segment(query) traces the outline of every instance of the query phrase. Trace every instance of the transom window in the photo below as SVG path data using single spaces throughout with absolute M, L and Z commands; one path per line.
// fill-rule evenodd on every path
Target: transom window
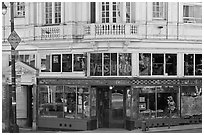
M 45 5 L 45 24 L 57 24 L 61 23 L 61 3 L 59 2 L 46 2 Z
M 202 23 L 202 6 L 200 5 L 184 5 L 183 8 L 183 19 L 184 23 Z
M 25 17 L 25 2 L 16 2 L 16 17 Z
M 165 13 L 166 3 L 164 2 L 153 2 L 153 18 L 155 19 L 159 18 L 157 19 L 165 19 Z

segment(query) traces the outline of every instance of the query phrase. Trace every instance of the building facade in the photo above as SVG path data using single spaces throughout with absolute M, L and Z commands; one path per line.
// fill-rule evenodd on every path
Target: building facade
M 99 128 L 125 128 L 131 130 L 135 128 L 140 127 L 143 120 L 148 121 L 148 126 L 164 126 L 169 124 L 169 118 L 171 125 L 176 125 L 186 123 L 194 123 L 201 122 L 202 106 L 202 3 L 196 2 L 117 2 L 15 2 L 15 31 L 18 33 L 22 40 L 16 49 L 17 99 L 17 112 L 18 124 L 21 126 L 31 126 L 34 128 L 53 128 L 77 130 L 89 130 Z M 2 57 L 3 83 L 8 90 L 11 83 L 10 79 L 11 47 L 6 38 L 10 35 L 10 12 L 9 3 L 5 3 L 8 8 L 7 14 L 2 17 Z

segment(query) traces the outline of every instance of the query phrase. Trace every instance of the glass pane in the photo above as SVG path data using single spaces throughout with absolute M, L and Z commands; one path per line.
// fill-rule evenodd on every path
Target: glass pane
M 117 89 L 117 86 L 116 88 L 112 90 L 112 102 L 111 100 L 112 104 L 112 119 L 115 120 L 122 120 L 123 118 L 123 90 L 119 89 Z
M 45 116 L 46 117 L 59 117 L 59 118 L 63 117 L 63 86 L 40 86 L 39 89 L 39 95 L 40 99 L 39 104 L 39 109 L 41 117 Z
M 151 75 L 151 54 L 149 53 L 140 53 L 139 56 L 139 74 L 142 75 Z
M 49 55 L 43 54 L 45 55 L 41 55 L 41 72 L 50 72 L 51 68 L 50 70 L 50 55 Z
M 111 75 L 116 76 L 117 74 L 117 53 L 111 53 Z
M 82 58 L 84 58 L 83 55 L 84 54 L 74 54 L 74 71 L 83 71 L 84 65 L 84 59 Z
M 72 72 L 72 54 L 62 54 L 62 72 Z
M 202 116 L 202 87 L 200 86 L 182 86 L 181 89 L 181 116 L 184 117 L 188 117 L 188 118 L 192 116 Z
M 166 54 L 166 58 L 165 56 L 166 62 L 166 72 L 164 72 L 168 75 L 177 75 L 177 55 L 175 54 Z
M 110 53 L 104 53 L 104 76 L 110 76 Z
M 152 54 L 152 63 L 153 69 L 152 67 L 153 72 L 152 70 L 152 75 L 164 75 L 164 54 Z
M 184 75 L 194 75 L 194 61 L 193 63 L 194 59 L 194 55 L 192 54 L 184 54 Z
M 30 55 L 30 65 L 33 67 L 35 67 L 35 55 Z
M 24 62 L 28 64 L 29 65 L 30 65 L 30 61 L 29 57 L 31 57 L 29 55 L 25 55 L 25 61 Z
M 61 70 L 61 55 L 60 54 L 58 55 L 52 55 L 52 72 L 60 72 Z
M 77 107 L 76 100 L 77 102 L 76 97 L 76 87 L 68 86 L 64 86 L 64 97 L 66 100 L 64 106 L 64 112 L 65 118 L 75 118 L 76 116 L 76 105 Z
M 129 53 L 120 53 L 119 56 L 119 75 L 122 76 L 130 76 L 132 73 L 131 57 L 131 54 Z
M 96 116 L 96 88 L 92 87 L 90 92 L 91 100 L 91 116 L 94 117 Z
M 195 54 L 195 75 L 202 75 L 202 54 Z
M 90 75 L 93 76 L 102 76 L 102 53 L 94 53 L 90 54 Z

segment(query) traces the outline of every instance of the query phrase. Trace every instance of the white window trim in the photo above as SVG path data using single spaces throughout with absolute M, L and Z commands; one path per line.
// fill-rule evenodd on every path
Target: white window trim
M 46 2 L 44 4 L 45 9 L 44 7 L 44 24 L 47 25 L 61 24 L 62 22 L 62 7 L 63 7 L 61 2 L 61 10 L 60 13 L 61 11 L 60 15 L 61 13 L 60 19 L 60 23 L 56 23 L 55 20 L 55 3 L 57 2 L 47 2 L 48 3 L 52 3 L 52 23 L 46 23 Z
M 158 12 L 156 11 L 154 11 L 154 2 L 152 2 L 152 16 L 153 20 L 165 20 L 166 18 L 166 12 L 167 4 L 169 3 L 163 2 L 159 2 L 161 5 L 162 3 L 163 9 L 162 13 L 163 11 L 162 16 L 158 17 L 154 17 L 154 12 Z M 161 12 L 160 10 L 159 12 Z M 168 11 L 167 10 L 167 12 L 168 12 Z

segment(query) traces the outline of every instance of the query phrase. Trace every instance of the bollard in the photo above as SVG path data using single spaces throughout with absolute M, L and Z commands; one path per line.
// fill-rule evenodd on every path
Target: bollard
M 146 131 L 146 121 L 142 121 L 142 126 L 141 124 L 142 131 Z

